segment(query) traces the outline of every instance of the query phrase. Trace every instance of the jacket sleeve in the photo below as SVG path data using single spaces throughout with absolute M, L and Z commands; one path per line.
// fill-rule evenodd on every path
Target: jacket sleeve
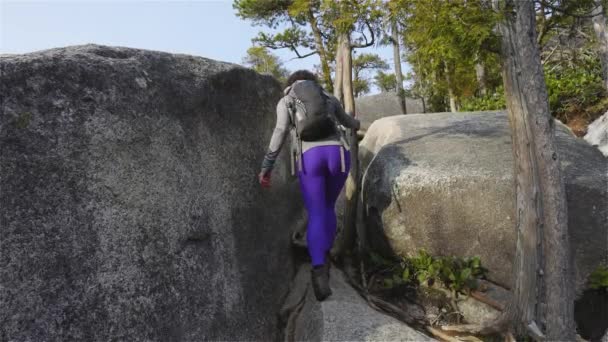
M 360 121 L 351 116 L 347 114 L 344 110 L 341 104 L 337 98 L 332 95 L 329 95 L 330 106 L 332 107 L 334 115 L 342 125 L 348 128 L 359 130 L 360 126 Z
M 278 103 L 276 109 L 277 118 L 276 125 L 271 138 L 267 152 L 262 163 L 262 172 L 267 173 L 271 172 L 289 131 L 291 121 L 285 100 L 283 97 Z

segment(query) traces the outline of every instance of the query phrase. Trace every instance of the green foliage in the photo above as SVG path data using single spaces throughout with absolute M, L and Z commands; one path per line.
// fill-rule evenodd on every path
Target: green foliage
M 582 112 L 585 108 L 593 106 L 606 96 L 601 77 L 601 66 L 598 59 L 586 62 L 582 61 L 575 67 L 556 68 L 552 67 L 545 67 L 545 77 L 549 99 L 550 108 L 554 116 L 566 122 L 574 115 L 578 112 Z
M 355 97 L 358 97 L 362 95 L 366 94 L 370 92 L 370 83 L 368 79 L 360 78 L 356 79 L 353 79 L 353 92 Z
M 286 48 L 292 50 L 296 55 L 300 56 L 299 48 L 311 49 L 314 50 L 314 39 L 303 29 L 299 27 L 290 27 L 281 32 L 274 34 L 259 32 L 257 36 L 252 39 L 252 42 L 271 49 L 281 49 Z
M 407 58 L 413 69 L 411 93 L 418 97 L 424 97 L 432 111 L 444 110 L 449 88 L 461 105 L 461 110 L 488 110 L 504 108 L 503 90 L 498 87 L 502 84 L 498 54 L 500 42 L 494 30 L 497 23 L 502 19 L 500 13 L 493 11 L 488 4 L 492 2 L 480 0 L 455 0 L 451 1 L 437 0 L 420 1 L 414 0 L 391 0 L 388 5 L 404 25 L 404 43 L 409 51 Z M 581 20 L 582 17 L 588 16 L 594 7 L 595 0 L 547 0 L 536 7 L 537 12 L 538 38 L 544 65 L 551 110 L 554 116 L 566 122 L 572 117 L 582 113 L 588 118 L 596 116 L 596 112 L 590 113 L 588 109 L 600 103 L 605 96 L 602 87 L 594 32 L 589 20 Z M 481 96 L 475 72 L 475 65 L 483 65 L 486 70 L 486 87 L 489 95 Z M 567 38 L 563 32 L 569 32 Z
M 356 72 L 360 72 L 363 70 L 385 70 L 389 68 L 389 66 L 386 61 L 376 54 L 370 53 L 361 53 L 363 54 L 358 54 L 353 58 L 352 62 L 353 66 L 353 70 Z
M 477 86 L 475 64 L 490 64 L 496 59 L 487 49 L 497 45 L 498 39 L 494 31 L 499 16 L 483 0 L 456 0 L 452 1 L 436 0 L 421 1 L 411 0 L 393 0 L 390 5 L 397 9 L 398 15 L 405 24 L 404 43 L 408 50 L 407 60 L 412 65 L 414 85 L 411 90 L 423 97 L 447 97 L 449 89 L 456 98 L 472 96 Z M 438 104 L 447 102 L 436 98 L 432 101 Z
M 390 270 L 389 274 L 384 280 L 384 286 L 389 288 L 400 285 L 407 284 L 427 284 L 431 287 L 437 280 L 441 283 L 455 294 L 468 292 L 473 289 L 477 288 L 477 279 L 484 278 L 488 271 L 481 265 L 481 261 L 479 257 L 464 258 L 450 257 L 435 257 L 430 255 L 422 249 L 415 257 L 404 257 L 397 261 L 393 261 L 385 259 L 374 253 L 370 254 L 370 259 L 373 265 Z
M 282 64 L 278 57 L 271 53 L 266 48 L 259 46 L 252 46 L 247 51 L 247 55 L 243 59 L 243 63 L 251 67 L 258 72 L 272 75 L 273 76 L 283 83 L 288 76 L 288 71 L 282 67 Z
M 506 108 L 504 93 L 504 89 L 502 86 L 497 88 L 495 92 L 491 94 L 487 94 L 486 96 L 470 97 L 463 100 L 461 108 L 462 111 L 476 111 L 499 110 Z
M 604 266 L 600 266 L 590 275 L 589 280 L 590 287 L 593 289 L 608 289 L 608 267 Z
M 365 72 L 376 70 L 385 70 L 389 68 L 389 64 L 377 54 L 365 53 L 355 55 L 352 61 L 353 73 L 353 83 L 355 98 L 370 91 L 370 81 Z
M 383 92 L 392 92 L 396 91 L 397 82 L 396 79 L 396 75 L 393 73 L 385 73 L 379 70 L 374 77 L 374 81 L 376 86 Z
M 321 0 L 321 10 L 324 17 L 323 19 L 335 29 L 337 33 L 346 33 L 361 32 L 370 27 L 374 30 L 378 30 L 380 25 L 380 21 L 383 15 L 383 2 L 379 0 L 336 1 L 334 0 Z M 357 43 L 361 37 L 354 37 L 353 42 Z
M 371 45 L 371 37 L 378 34 L 382 13 L 382 0 L 337 1 L 321 0 L 234 0 L 233 7 L 240 18 L 252 21 L 256 25 L 264 25 L 273 30 L 279 29 L 279 24 L 286 28 L 279 32 L 260 32 L 253 40 L 254 44 L 263 46 L 272 49 L 289 49 L 299 58 L 305 58 L 314 55 L 318 55 L 321 63 L 322 80 L 326 89 L 331 90 L 333 85 L 331 77 L 330 61 L 334 59 L 336 52 L 338 34 L 343 33 L 350 36 L 353 47 Z M 359 81 L 359 89 L 363 91 L 368 83 Z
M 582 60 L 575 63 L 573 67 L 565 66 L 545 65 L 545 79 L 549 100 L 549 104 L 552 115 L 566 123 L 572 118 L 582 114 L 594 118 L 596 114 L 605 112 L 606 106 L 602 101 L 606 98 L 606 94 L 601 77 L 601 66 L 598 59 L 584 61 Z M 499 86 L 494 93 L 483 96 L 474 96 L 463 99 L 461 110 L 467 111 L 506 109 L 503 86 Z
M 289 17 L 288 9 L 291 2 L 284 0 L 234 0 L 233 5 L 233 9 L 235 9 L 237 16 L 243 19 L 247 19 L 252 20 L 255 25 L 266 25 L 274 28 L 281 22 L 287 20 Z

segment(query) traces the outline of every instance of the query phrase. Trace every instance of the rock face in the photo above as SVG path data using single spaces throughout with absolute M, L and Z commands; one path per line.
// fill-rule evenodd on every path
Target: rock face
M 2 97 L 0 120 L 0 341 L 80 340 L 95 341 L 122 340 L 191 341 L 210 340 L 270 340 L 276 338 L 276 315 L 292 275 L 289 250 L 290 224 L 301 211 L 297 185 L 288 178 L 288 163 L 277 164 L 271 190 L 262 192 L 255 178 L 274 125 L 276 103 L 282 92 L 275 80 L 239 66 L 191 56 L 125 48 L 85 45 L 0 57 L 0 93 Z
M 364 96 L 356 99 L 356 111 L 357 117 L 361 122 L 361 130 L 365 132 L 374 121 L 383 117 L 403 114 L 400 105 L 398 96 L 393 92 L 380 93 L 380 94 Z M 422 101 L 418 99 L 407 98 L 406 100 L 407 114 L 424 113 Z
M 333 294 L 321 303 L 316 300 L 310 282 L 310 267 L 306 265 L 301 267 L 294 281 L 293 289 L 289 294 L 282 312 L 284 317 L 288 322 L 285 334 L 287 341 L 436 341 L 390 316 L 381 313 L 371 308 L 362 298 L 345 280 L 343 274 L 332 267 L 330 271 L 330 286 Z
M 504 286 L 511 287 L 512 265 L 515 250 L 513 160 L 508 120 L 505 112 L 486 112 L 482 113 L 451 113 L 396 116 L 375 121 L 361 144 L 361 156 L 364 173 L 362 192 L 368 244 L 380 251 L 391 250 L 400 255 L 413 255 L 421 248 L 435 255 L 480 256 L 483 264 L 490 269 L 489 278 Z M 572 135 L 566 127 L 556 122 L 557 141 L 567 193 L 569 229 L 574 256 L 576 287 L 579 292 L 584 287 L 589 273 L 607 259 L 608 253 L 608 163 L 598 150 Z
M 587 134 L 583 138 L 592 145 L 596 146 L 602 152 L 604 156 L 608 157 L 608 111 L 606 113 L 589 125 Z

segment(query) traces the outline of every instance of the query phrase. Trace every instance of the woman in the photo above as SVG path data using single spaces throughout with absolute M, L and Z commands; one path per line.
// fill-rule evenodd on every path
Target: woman
M 333 244 L 336 231 L 335 203 L 348 175 L 350 164 L 350 157 L 348 151 L 348 146 L 336 124 L 334 129 L 322 138 L 311 141 L 298 141 L 298 148 L 297 159 L 298 169 L 297 173 L 305 206 L 308 213 L 307 238 L 308 248 L 313 268 L 311 272 L 312 282 L 316 298 L 321 301 L 331 295 L 331 290 L 329 286 L 329 265 L 328 254 Z M 329 116 L 347 128 L 359 129 L 360 125 L 359 121 L 345 113 L 339 101 L 321 88 L 315 75 L 306 70 L 299 70 L 290 75 L 287 81 L 287 87 L 284 91 L 285 96 L 277 103 L 277 122 L 259 176 L 259 182 L 264 187 L 270 187 L 271 171 L 289 130 L 295 127 L 297 107 L 293 106 L 294 100 L 294 93 L 291 88 L 303 88 L 298 82 L 313 81 L 323 94 L 321 102 Z M 295 165 L 292 159 L 292 171 Z

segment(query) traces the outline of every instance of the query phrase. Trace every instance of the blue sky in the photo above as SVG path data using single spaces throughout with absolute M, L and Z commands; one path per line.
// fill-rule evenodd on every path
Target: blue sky
M 140 48 L 196 55 L 240 64 L 253 37 L 261 30 L 269 30 L 264 27 L 254 27 L 247 21 L 243 21 L 236 16 L 230 0 L 199 1 L 176 1 L 112 0 L 98 1 L 84 0 L 64 1 L 48 0 L 44 1 L 0 0 L 0 53 L 23 53 L 50 48 L 71 45 L 91 43 Z M 288 70 L 294 70 L 302 68 L 312 69 L 313 65 L 319 63 L 317 55 L 304 59 L 293 59 L 294 54 L 286 50 L 278 50 L 273 52 L 279 56 Z M 392 51 L 389 47 L 358 50 L 378 53 L 392 65 Z

